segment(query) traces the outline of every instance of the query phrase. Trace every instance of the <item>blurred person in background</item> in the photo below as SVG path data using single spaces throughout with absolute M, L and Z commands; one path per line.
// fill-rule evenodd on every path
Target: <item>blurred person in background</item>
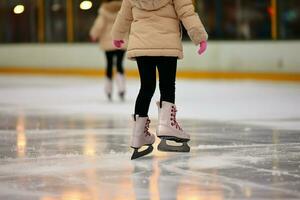
M 125 90 L 125 80 L 123 64 L 123 59 L 126 47 L 126 46 L 121 47 L 123 48 L 117 49 L 115 48 L 112 43 L 111 30 L 114 22 L 117 16 L 117 14 L 121 7 L 122 2 L 118 0 L 106 0 L 100 7 L 98 12 L 98 16 L 95 21 L 90 31 L 90 36 L 92 41 L 95 42 L 98 40 L 101 49 L 105 51 L 105 54 L 107 62 L 106 69 L 106 76 L 104 88 L 106 94 L 109 100 L 112 100 L 113 82 L 113 68 L 115 58 L 116 60 L 116 65 L 117 69 L 116 80 L 118 89 L 118 93 L 121 100 L 124 100 Z

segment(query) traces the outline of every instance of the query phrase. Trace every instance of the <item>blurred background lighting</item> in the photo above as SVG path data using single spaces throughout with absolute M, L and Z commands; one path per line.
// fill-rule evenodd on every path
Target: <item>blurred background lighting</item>
M 80 4 L 80 9 L 84 10 L 88 10 L 92 8 L 92 4 L 93 5 L 91 1 L 82 1 Z
M 56 3 L 54 4 L 53 4 L 51 8 L 53 12 L 56 12 L 60 10 L 62 6 L 60 5 L 62 4 Z
M 25 8 L 23 5 L 16 5 L 14 8 L 13 12 L 16 14 L 22 14 L 24 12 Z

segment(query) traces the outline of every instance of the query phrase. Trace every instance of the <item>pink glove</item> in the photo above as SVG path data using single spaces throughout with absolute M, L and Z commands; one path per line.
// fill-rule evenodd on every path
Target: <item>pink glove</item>
M 97 39 L 96 39 L 92 37 L 90 37 L 90 42 L 94 42 L 93 43 L 97 42 Z
M 204 41 L 200 42 L 198 53 L 200 55 L 204 53 L 206 51 L 207 47 L 207 41 Z
M 119 48 L 121 48 L 123 46 L 124 42 L 124 40 L 113 40 L 113 43 L 114 47 Z

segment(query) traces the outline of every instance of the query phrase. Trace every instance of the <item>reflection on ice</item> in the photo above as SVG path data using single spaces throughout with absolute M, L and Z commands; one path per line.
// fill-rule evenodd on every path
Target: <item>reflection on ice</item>
M 10 116 L 10 123 L 15 123 L 15 129 L 1 130 L 1 135 L 6 140 L 1 140 L 0 197 L 8 199 L 45 199 L 60 200 L 64 199 L 79 200 L 92 199 L 177 199 L 181 200 L 206 199 L 271 199 L 275 197 L 279 199 L 296 199 L 300 197 L 298 190 L 299 184 L 299 147 L 299 131 L 273 130 L 269 128 L 247 125 L 250 129 L 245 130 L 241 124 L 213 122 L 183 120 L 183 125 L 193 134 L 192 151 L 188 154 L 159 152 L 155 149 L 152 155 L 132 162 L 129 158 L 131 154 L 128 144 L 130 137 L 123 132 L 130 132 L 130 123 L 120 123 L 118 119 L 109 119 L 89 116 L 92 123 L 85 122 L 86 118 L 80 118 L 64 120 L 70 116 L 55 118 L 51 116 L 39 116 L 43 119 L 45 126 L 51 124 L 51 129 L 45 128 L 42 124 L 39 129 L 26 129 L 39 120 L 37 116 L 19 115 L 21 116 Z M 78 123 L 83 125 L 84 129 L 73 129 L 74 125 L 78 128 Z M 106 126 L 105 121 L 109 122 L 111 129 Z M 199 129 L 204 130 L 203 134 L 199 134 Z M 227 127 L 221 130 L 215 127 Z M 7 127 L 14 127 L 7 123 Z
M 157 151 L 158 140 L 154 145 L 155 149 L 151 155 L 134 161 L 130 161 L 131 151 L 129 145 L 131 130 L 131 121 L 129 115 L 120 115 L 115 109 L 113 115 L 108 115 L 104 112 L 94 113 L 88 106 L 94 103 L 97 107 L 107 111 L 117 107 L 124 113 L 130 113 L 132 101 L 122 104 L 97 102 L 92 98 L 98 89 L 84 90 L 85 94 L 78 97 L 66 95 L 66 102 L 61 102 L 61 97 L 56 99 L 53 107 L 50 106 L 52 102 L 44 102 L 43 96 L 26 100 L 26 98 L 8 98 L 16 95 L 12 90 L 20 90 L 17 96 L 24 93 L 23 97 L 34 96 L 35 88 L 26 90 L 26 86 L 16 83 L 9 88 L 0 87 L 0 95 L 4 91 L 5 95 L 0 97 L 0 199 L 15 200 L 117 200 L 138 200 L 142 199 L 159 200 L 203 200 L 248 199 L 252 200 L 265 199 L 300 199 L 300 132 L 298 128 L 279 128 L 282 122 L 278 118 L 274 127 L 267 122 L 267 126 L 261 125 L 263 120 L 252 118 L 251 122 L 244 120 L 209 120 L 181 117 L 181 124 L 191 135 L 191 153 L 169 153 Z M 42 92 L 46 96 L 67 94 L 69 87 L 59 90 L 46 85 Z M 80 106 L 86 108 L 85 112 L 80 113 L 76 110 L 68 110 L 69 103 L 75 107 Z M 151 131 L 155 132 L 155 126 L 157 122 L 154 117 Z M 197 107 L 198 102 L 189 102 L 193 108 Z M 291 121 L 296 123 L 298 118 L 294 117 Z M 198 83 L 191 82 L 189 88 Z M 64 82 L 55 82 L 64 86 Z
M 250 133 L 240 132 L 241 125 L 236 125 L 228 123 L 224 124 L 230 132 L 215 129 L 215 127 L 221 127 L 221 123 L 201 122 L 201 128 L 208 130 L 202 134 L 197 132 L 197 123 L 183 120 L 183 124 L 193 134 L 192 150 L 190 154 L 170 153 L 160 152 L 155 150 L 152 155 L 136 161 L 130 161 L 130 149 L 127 145 L 130 137 L 122 132 L 130 132 L 130 123 L 117 123 L 116 128 L 110 129 L 101 121 L 106 119 L 94 117 L 93 120 L 100 123 L 86 124 L 82 130 L 74 129 L 63 129 L 62 123 L 52 124 L 52 129 L 26 129 L 25 121 L 30 122 L 33 116 L 23 116 L 23 119 L 16 116 L 16 120 L 10 120 L 16 123 L 16 130 L 1 130 L 1 135 L 6 140 L 1 140 L 0 197 L 10 199 L 51 199 L 55 200 L 68 199 L 130 199 L 211 199 L 215 200 L 235 198 L 264 199 L 270 199 L 274 197 L 296 199 L 300 197 L 298 190 L 299 184 L 299 133 L 294 131 L 272 130 L 262 127 L 252 127 Z M 42 118 L 47 125 L 47 116 Z M 53 122 L 51 116 L 48 123 Z M 103 128 L 98 124 L 103 124 Z

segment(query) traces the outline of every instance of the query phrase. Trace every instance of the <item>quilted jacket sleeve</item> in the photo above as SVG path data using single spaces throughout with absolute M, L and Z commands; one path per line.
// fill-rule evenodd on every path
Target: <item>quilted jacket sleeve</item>
M 100 14 L 96 19 L 91 29 L 89 35 L 90 33 L 90 37 L 92 37 L 94 39 L 99 39 L 101 38 L 101 34 L 105 26 L 105 21 L 104 19 Z
M 173 0 L 175 8 L 176 11 L 179 18 L 182 22 L 187 31 L 189 36 L 193 42 L 194 44 L 198 45 L 201 41 L 205 41 L 208 39 L 208 35 L 197 13 L 195 13 L 193 4 L 191 0 Z
M 130 30 L 131 24 L 133 20 L 132 11 L 132 7 L 130 2 L 128 1 L 130 0 L 123 0 L 121 8 L 114 23 L 112 30 L 112 37 L 114 40 L 121 39 L 125 39 L 128 34 L 129 30 Z

